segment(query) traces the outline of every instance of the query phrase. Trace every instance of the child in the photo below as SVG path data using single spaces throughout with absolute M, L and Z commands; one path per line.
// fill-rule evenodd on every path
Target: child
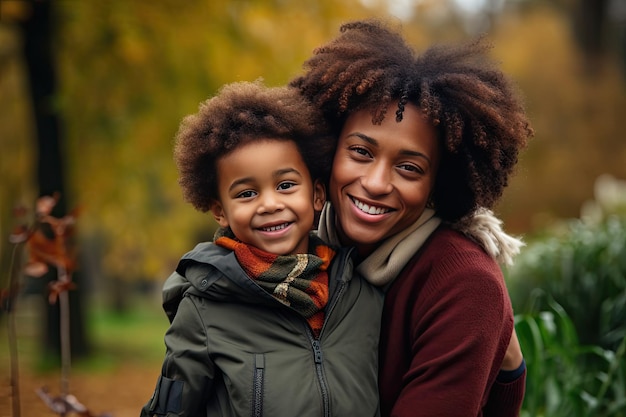
M 223 87 L 219 94 L 200 105 L 199 112 L 184 119 L 176 138 L 175 158 L 185 199 L 201 212 L 211 211 L 220 228 L 212 242 L 202 243 L 184 256 L 164 286 L 164 307 L 171 324 L 165 336 L 167 351 L 154 394 L 142 410 L 141 416 L 378 416 L 377 373 L 377 353 L 382 294 L 355 275 L 349 250 L 329 248 L 311 232 L 316 216 L 325 201 L 325 192 L 335 140 L 325 134 L 321 116 L 296 90 L 288 87 L 266 88 L 257 83 L 236 83 Z

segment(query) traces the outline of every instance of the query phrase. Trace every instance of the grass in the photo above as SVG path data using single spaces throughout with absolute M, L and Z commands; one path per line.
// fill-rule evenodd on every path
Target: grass
M 72 372 L 89 372 L 110 369 L 130 361 L 139 364 L 158 366 L 162 360 L 165 352 L 163 336 L 168 326 L 168 321 L 158 302 L 153 299 L 139 298 L 134 302 L 131 310 L 121 313 L 112 311 L 100 302 L 89 303 L 91 307 L 87 312 L 86 331 L 91 350 L 89 357 L 78 359 L 72 358 Z M 18 332 L 17 338 L 20 367 L 31 367 L 39 372 L 56 371 L 58 367 L 51 365 L 55 361 L 47 360 L 41 356 L 39 332 L 38 328 L 43 308 L 40 304 L 41 298 L 32 297 L 19 300 L 17 306 L 16 321 Z M 3 328 L 0 332 L 0 369 L 8 369 L 9 355 L 5 316 L 0 321 Z
M 93 308 L 89 314 L 89 332 L 94 348 L 94 356 L 98 361 L 113 362 L 131 360 L 148 363 L 161 362 L 165 351 L 163 339 L 164 334 L 168 326 L 167 318 L 158 304 L 143 300 L 139 300 L 133 304 L 132 310 L 122 313 L 114 312 L 102 307 Z

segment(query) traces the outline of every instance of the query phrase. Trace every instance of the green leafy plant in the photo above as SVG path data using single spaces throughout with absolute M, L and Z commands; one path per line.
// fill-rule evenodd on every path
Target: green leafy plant
M 514 269 L 509 275 L 512 300 L 517 310 L 526 312 L 541 311 L 547 307 L 545 298 L 531 296 L 538 287 L 549 294 L 565 309 L 572 320 L 582 342 L 586 344 L 595 344 L 607 348 L 615 349 L 626 335 L 626 219 L 612 216 L 597 224 L 589 224 L 579 220 L 569 222 L 565 234 L 534 243 L 521 254 Z
M 549 309 L 533 314 L 516 315 L 516 329 L 527 364 L 527 387 L 522 412 L 522 417 L 626 417 L 626 338 L 623 339 L 616 350 L 604 349 L 599 346 L 580 344 L 574 324 L 563 308 L 548 295 L 543 294 Z
M 522 411 L 524 416 L 569 417 L 626 417 L 626 182 L 602 175 L 596 182 L 595 200 L 587 202 L 581 210 L 581 217 L 561 223 L 542 238 L 533 242 L 523 250 L 513 267 L 507 271 L 510 294 L 515 310 L 518 314 L 516 328 L 528 366 L 527 393 Z

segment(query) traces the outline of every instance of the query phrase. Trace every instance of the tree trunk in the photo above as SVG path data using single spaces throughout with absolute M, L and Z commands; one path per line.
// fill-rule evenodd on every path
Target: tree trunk
M 585 56 L 585 64 L 587 73 L 591 75 L 596 75 L 600 67 L 600 64 L 606 51 L 607 37 L 607 18 L 608 0 L 579 0 L 578 7 L 575 13 L 574 20 L 578 42 Z
M 61 217 L 67 214 L 67 195 L 64 180 L 62 149 L 62 137 L 61 120 L 54 102 L 55 97 L 56 79 L 52 48 L 53 25 L 52 20 L 52 1 L 30 1 L 32 11 L 29 17 L 22 22 L 24 60 L 29 84 L 35 124 L 37 151 L 37 183 L 40 196 L 51 195 L 56 192 L 60 193 L 60 199 L 52 213 L 55 217 Z M 78 290 L 70 291 L 70 333 L 72 352 L 74 357 L 88 353 L 82 309 L 78 292 L 80 288 L 78 274 L 74 273 L 73 279 L 77 284 Z M 60 318 L 59 303 L 49 305 L 45 294 L 47 317 L 40 321 L 44 327 L 42 332 L 44 352 L 47 356 L 60 358 Z M 52 267 L 50 272 L 40 279 L 48 282 L 56 279 L 56 270 Z

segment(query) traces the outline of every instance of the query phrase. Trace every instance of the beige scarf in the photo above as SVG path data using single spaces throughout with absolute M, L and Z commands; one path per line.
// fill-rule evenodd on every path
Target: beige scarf
M 357 271 L 373 285 L 384 286 L 393 281 L 430 235 L 434 232 L 441 222 L 432 209 L 425 209 L 421 216 L 409 227 L 397 234 L 382 242 L 379 247 L 357 266 Z M 481 208 L 471 215 L 460 221 L 450 226 L 477 242 L 499 263 L 508 265 L 512 264 L 514 256 L 519 253 L 524 243 L 519 239 L 506 234 L 502 229 L 502 221 L 493 215 L 490 210 Z M 335 220 L 336 216 L 331 204 L 327 202 L 321 214 L 319 225 L 318 234 L 323 240 L 332 245 L 337 246 L 341 245 L 336 230 Z
M 401 271 L 411 258 L 441 222 L 432 209 L 425 209 L 421 216 L 410 226 L 381 243 L 370 255 L 357 266 L 357 271 L 369 282 L 377 286 L 383 286 L 391 282 Z M 336 216 L 331 204 L 327 202 L 321 214 L 318 233 L 321 238 L 332 245 L 340 245 L 339 239 L 336 232 L 335 220 Z

